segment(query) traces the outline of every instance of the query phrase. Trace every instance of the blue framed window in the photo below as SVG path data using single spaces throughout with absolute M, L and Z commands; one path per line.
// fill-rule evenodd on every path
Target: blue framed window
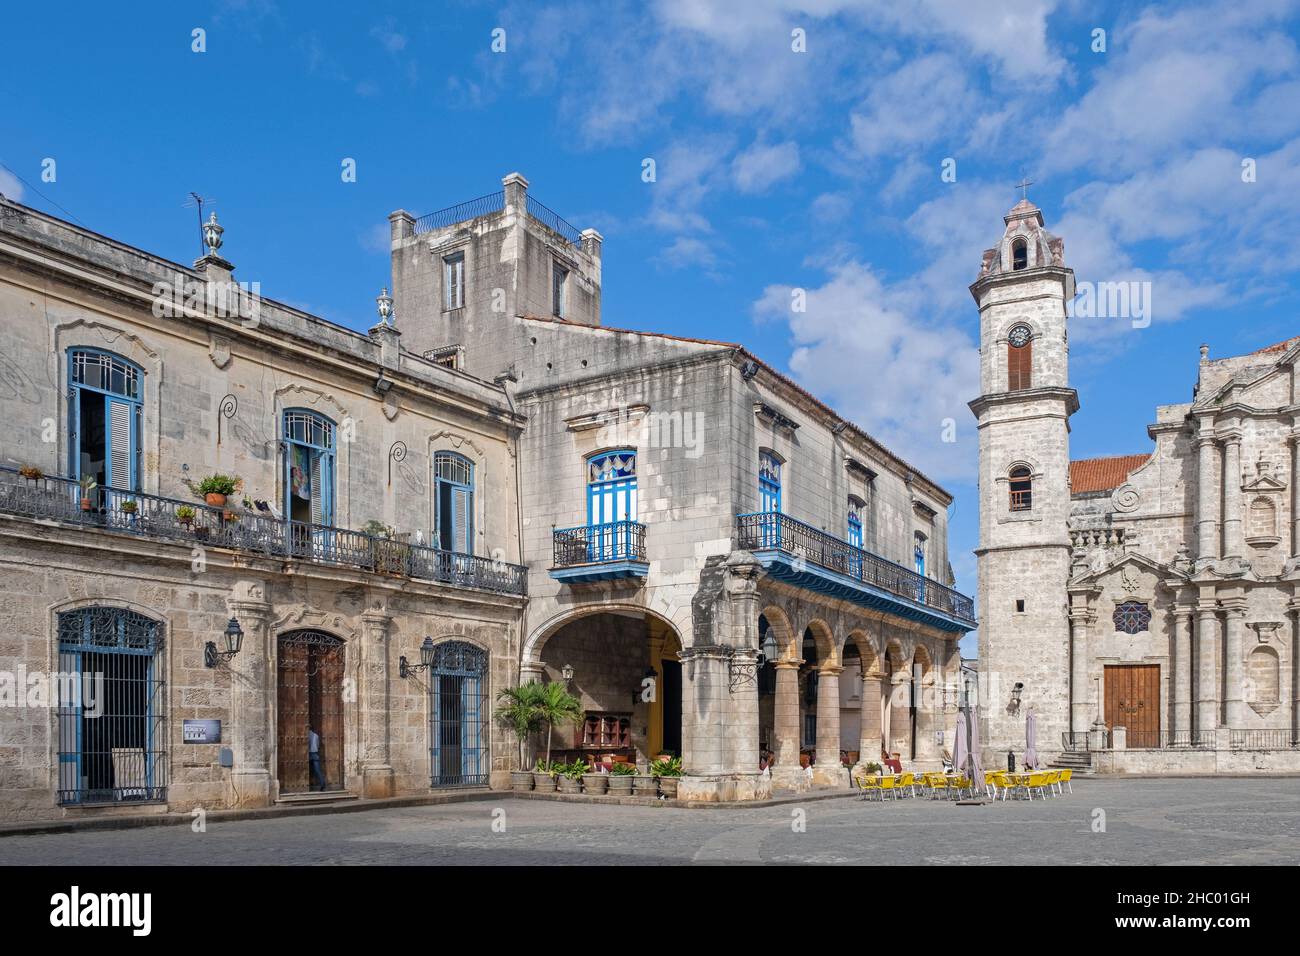
M 922 532 L 915 532 L 914 539 L 914 567 L 919 579 L 917 583 L 917 600 L 925 601 L 926 554 L 927 538 Z
M 863 548 L 863 539 L 862 512 L 863 502 L 855 497 L 849 497 L 848 502 L 847 529 L 848 543 L 857 548 Z
M 69 470 L 74 480 L 89 475 L 102 487 L 134 492 L 140 491 L 140 459 L 143 373 L 138 366 L 112 353 L 93 349 L 73 349 L 68 352 L 68 393 L 67 397 Z
M 164 724 L 165 687 L 160 657 L 163 643 L 160 623 L 125 608 L 89 607 L 57 615 L 59 669 L 57 713 L 58 727 L 58 800 L 62 804 L 165 800 L 167 780 L 167 737 Z
M 759 462 L 760 511 L 765 513 L 772 512 L 780 512 L 782 504 L 781 495 L 781 472 L 783 461 L 771 451 L 761 451 Z
M 489 765 L 488 752 L 487 651 L 465 642 L 447 641 L 436 645 L 429 675 L 431 761 L 431 785 L 437 787 L 481 785 L 488 782 Z
M 288 409 L 283 414 L 283 438 L 285 445 L 284 501 L 286 518 L 292 521 L 332 527 L 335 519 L 335 453 L 336 431 L 334 422 L 318 413 L 303 409 Z
M 436 452 L 434 460 L 435 514 L 438 547 L 447 551 L 466 554 L 473 553 L 474 475 L 474 464 L 464 456 L 451 452 Z
M 638 510 L 637 489 L 637 459 L 635 450 L 624 449 L 591 456 L 587 461 L 588 477 L 588 526 L 605 525 L 620 521 L 636 522 Z

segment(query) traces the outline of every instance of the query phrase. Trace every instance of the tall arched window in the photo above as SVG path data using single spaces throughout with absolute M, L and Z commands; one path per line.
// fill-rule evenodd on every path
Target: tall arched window
M 103 487 L 135 492 L 140 491 L 140 447 L 143 374 L 139 367 L 112 353 L 91 349 L 69 350 L 68 432 L 70 476 L 78 480 L 87 476 Z
M 58 682 L 58 799 L 62 804 L 165 800 L 168 772 L 164 671 L 160 657 L 163 646 L 162 624 L 125 608 L 96 606 L 60 613 L 57 618 L 59 670 L 69 678 Z
M 1009 474 L 1010 511 L 1027 511 L 1032 509 L 1032 473 L 1028 467 L 1021 465 L 1013 468 Z
M 1016 238 L 1012 244 L 1012 269 L 1016 271 L 1022 270 L 1027 267 L 1027 241 L 1023 238 Z
M 765 513 L 781 511 L 781 476 L 782 460 L 776 455 L 769 451 L 760 451 L 759 472 L 760 511 Z
M 1031 388 L 1032 378 L 1031 374 L 1032 364 L 1032 333 L 1028 326 L 1021 324 L 1013 327 L 1008 334 L 1007 368 L 1008 372 L 1008 390 L 1013 391 Z
M 435 509 L 436 536 L 439 549 L 468 554 L 473 552 L 474 480 L 474 466 L 470 460 L 459 454 L 451 452 L 436 452 L 434 458 Z
M 862 512 L 863 502 L 855 496 L 850 496 L 848 500 L 848 513 L 847 520 L 848 542 L 855 547 L 863 548 Z
M 636 521 L 638 508 L 637 491 L 636 451 L 628 449 L 597 454 L 588 459 L 588 523 L 592 526 L 609 524 L 618 521 Z
M 286 446 L 285 465 L 285 515 L 289 520 L 326 526 L 333 526 L 335 510 L 335 425 L 331 420 L 314 412 L 303 409 L 290 409 L 283 413 L 283 438 Z

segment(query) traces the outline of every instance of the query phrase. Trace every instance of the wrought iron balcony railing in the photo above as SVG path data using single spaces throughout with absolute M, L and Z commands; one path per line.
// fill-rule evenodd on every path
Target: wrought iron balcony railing
M 452 552 L 350 530 L 283 519 L 259 511 L 227 509 L 102 486 L 85 495 L 76 481 L 57 477 L 26 478 L 13 469 L 0 467 L 0 513 L 34 519 L 51 520 L 93 529 L 249 552 L 269 557 L 307 561 L 521 596 L 526 593 L 526 568 L 473 555 Z
M 414 234 L 417 235 L 481 216 L 500 211 L 505 208 L 505 190 L 498 191 L 439 210 L 416 219 L 414 225 Z
M 741 514 L 736 518 L 737 547 L 748 550 L 777 550 L 797 556 L 821 568 L 833 571 L 889 593 L 943 612 L 965 621 L 974 621 L 973 599 L 926 577 L 779 512 Z
M 609 523 L 554 530 L 553 535 L 554 558 L 553 567 L 560 568 L 625 561 L 642 563 L 647 561 L 645 543 L 645 525 L 632 521 L 619 521 Z

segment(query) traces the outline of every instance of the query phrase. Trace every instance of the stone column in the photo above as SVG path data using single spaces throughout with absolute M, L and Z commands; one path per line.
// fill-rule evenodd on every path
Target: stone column
M 800 766 L 800 716 L 798 675 L 802 660 L 775 660 L 776 679 L 773 734 L 775 741 L 775 753 L 772 769 L 773 785 L 784 788 L 801 789 L 806 786 L 806 778 Z
M 372 607 L 361 614 L 362 628 L 361 657 L 358 672 L 358 715 L 360 727 L 360 760 L 363 796 L 367 798 L 386 798 L 394 795 L 395 783 L 391 757 L 389 634 L 391 619 L 382 607 Z
M 1236 598 L 1230 603 L 1225 601 L 1226 623 L 1225 631 L 1224 716 L 1226 726 L 1231 729 L 1244 729 L 1245 723 L 1244 681 L 1243 636 L 1246 605 L 1245 598 Z
M 882 746 L 881 729 L 881 697 L 882 675 L 877 671 L 864 671 L 862 678 L 859 763 L 879 762 L 879 754 Z
M 235 759 L 231 775 L 231 807 L 254 807 L 270 805 L 273 799 L 273 773 L 269 762 L 272 749 L 272 709 L 275 705 L 276 686 L 270 629 L 271 605 L 262 599 L 263 584 L 253 583 L 236 588 L 246 596 L 228 601 L 231 615 L 237 617 L 244 632 L 241 651 L 228 662 L 231 672 L 230 738 Z
M 901 669 L 893 675 L 892 686 L 890 732 L 891 740 L 888 748 L 891 754 L 896 750 L 900 753 L 900 760 L 910 761 L 911 757 L 909 744 L 911 731 L 910 698 L 911 674 L 906 670 Z
M 1291 637 L 1289 648 L 1291 658 L 1292 702 L 1291 733 L 1291 742 L 1295 744 L 1300 743 L 1300 656 L 1297 652 L 1300 647 L 1300 595 L 1296 595 L 1288 604 L 1288 614 L 1291 624 Z
M 818 785 L 843 786 L 847 785 L 847 772 L 840 760 L 841 743 L 840 736 L 840 676 L 843 670 L 842 666 L 828 664 L 819 668 L 817 702 L 816 743 L 813 782 Z
M 1300 562 L 1300 479 L 1300 431 L 1300 421 L 1298 421 L 1288 439 L 1291 445 L 1292 457 L 1291 481 L 1292 530 L 1290 552 L 1293 566 Z
M 1192 606 L 1179 605 L 1174 610 L 1175 624 L 1173 646 L 1173 681 L 1173 732 L 1186 733 L 1192 729 L 1192 713 L 1191 690 L 1193 682 L 1191 650 Z
M 1071 645 L 1070 700 L 1070 730 L 1076 734 L 1086 733 L 1092 724 L 1093 708 L 1089 696 L 1091 689 L 1088 685 L 1089 662 L 1088 655 L 1088 626 L 1091 620 L 1091 611 L 1087 604 L 1087 595 L 1071 595 L 1072 602 L 1069 613 Z
M 1219 493 L 1214 471 L 1217 450 L 1213 435 L 1213 422 L 1207 418 L 1200 421 L 1200 432 L 1196 440 L 1198 458 L 1196 523 L 1197 533 L 1197 565 L 1198 569 L 1213 563 L 1219 558 L 1218 518 Z
M 1196 729 L 1204 739 L 1211 739 L 1218 724 L 1218 710 L 1219 704 L 1217 688 L 1218 628 L 1217 607 L 1212 602 L 1199 604 L 1197 609 L 1196 648 L 1197 679 L 1196 702 Z
M 1240 561 L 1244 553 L 1242 514 L 1241 469 L 1240 455 L 1242 434 L 1239 429 L 1231 429 L 1223 433 L 1224 455 L 1222 482 L 1223 506 L 1223 557 L 1236 562 Z

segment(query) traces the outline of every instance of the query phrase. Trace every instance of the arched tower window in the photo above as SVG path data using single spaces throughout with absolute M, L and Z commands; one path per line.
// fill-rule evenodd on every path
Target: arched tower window
M 112 353 L 91 349 L 76 349 L 69 352 L 68 428 L 70 470 L 74 479 L 91 478 L 100 486 L 129 491 L 140 491 L 141 403 L 143 374 L 139 367 Z
M 1032 333 L 1028 326 L 1020 324 L 1013 327 L 1008 334 L 1008 345 L 1007 362 L 1009 391 L 1023 390 L 1032 387 Z
M 1032 509 L 1032 478 L 1030 469 L 1024 465 L 1013 467 L 1009 474 L 1009 483 L 1010 511 L 1027 511 Z
M 472 462 L 458 453 L 444 451 L 435 453 L 434 462 L 435 504 L 438 547 L 444 550 L 467 554 L 473 552 L 474 470 Z
M 1016 238 L 1012 244 L 1012 267 L 1013 271 L 1024 270 L 1027 266 L 1027 241 L 1023 238 Z

